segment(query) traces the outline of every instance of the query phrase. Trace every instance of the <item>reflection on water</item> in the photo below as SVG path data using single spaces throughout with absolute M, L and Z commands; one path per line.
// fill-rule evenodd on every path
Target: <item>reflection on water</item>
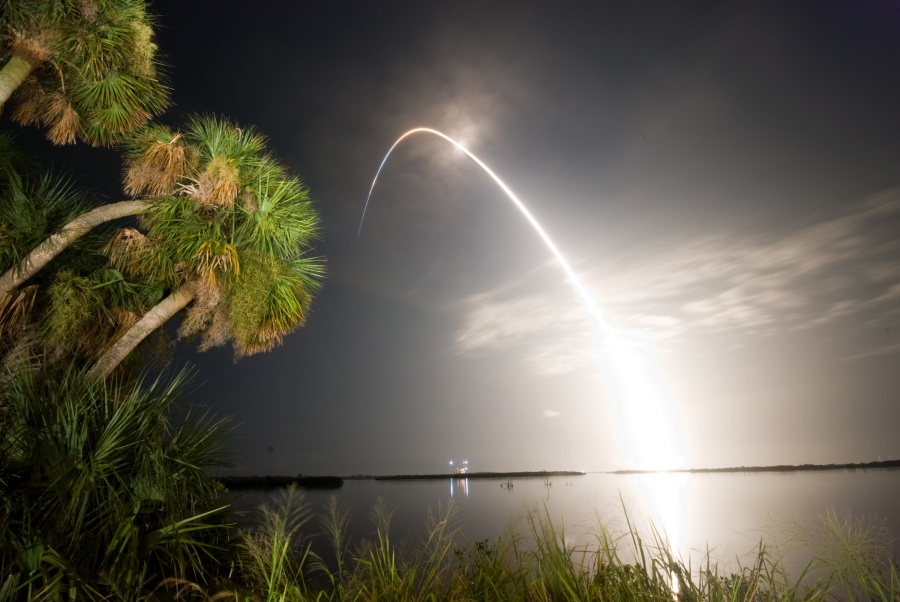
M 646 515 L 650 517 L 657 532 L 672 551 L 682 555 L 686 559 L 687 550 L 683 548 L 688 519 L 687 506 L 692 475 L 688 473 L 656 473 L 654 474 L 640 474 L 628 475 L 633 488 L 637 490 Z
M 454 489 L 455 484 L 461 495 L 468 497 L 469 493 L 468 484 L 468 478 L 454 478 L 449 478 L 450 486 L 450 498 L 453 499 L 455 494 Z
M 895 502 L 900 496 L 900 470 L 775 473 L 692 474 L 681 473 L 629 475 L 592 474 L 558 479 L 488 479 L 452 478 L 430 481 L 395 481 L 347 480 L 341 489 L 304 492 L 314 512 L 323 512 L 330 495 L 337 495 L 340 503 L 351 510 L 350 532 L 355 539 L 371 537 L 375 529 L 369 516 L 377 498 L 381 497 L 394 509 L 391 535 L 398 540 L 414 540 L 424 532 L 428 512 L 453 499 L 457 524 L 470 541 L 493 540 L 506 533 L 511 524 L 529 508 L 565 527 L 566 540 L 574 547 L 596 547 L 596 535 L 599 519 L 611 533 L 624 533 L 627 527 L 622 506 L 628 512 L 628 520 L 646 542 L 653 542 L 654 529 L 670 543 L 670 550 L 695 565 L 708 552 L 726 565 L 753 552 L 761 539 L 774 532 L 775 537 L 787 537 L 786 525 L 807 522 L 830 507 L 850 510 L 856 517 L 880 517 L 894 534 L 900 533 L 900 508 Z M 257 501 L 270 494 L 259 492 L 253 495 Z M 527 530 L 527 523 L 518 521 L 519 531 Z M 314 533 L 316 522 L 312 521 L 310 528 Z

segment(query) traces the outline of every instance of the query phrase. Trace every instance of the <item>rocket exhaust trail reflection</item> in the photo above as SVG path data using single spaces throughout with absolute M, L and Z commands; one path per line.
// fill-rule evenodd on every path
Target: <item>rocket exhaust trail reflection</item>
M 679 422 L 676 411 L 657 368 L 653 352 L 644 337 L 614 327 L 545 230 L 517 196 L 485 163 L 457 141 L 439 131 L 430 128 L 420 127 L 407 131 L 394 142 L 383 159 L 375 175 L 366 200 L 358 230 L 360 237 L 366 213 L 378 178 L 393 150 L 405 139 L 419 133 L 435 135 L 447 141 L 462 152 L 475 163 L 497 184 L 530 224 L 554 257 L 601 332 L 604 346 L 613 377 L 611 385 L 612 395 L 616 402 L 627 460 L 632 468 L 653 469 L 675 468 L 683 463 L 683 452 L 677 426 Z M 652 507 L 678 505 L 667 492 L 647 490 L 646 502 Z M 677 546 L 678 533 L 669 533 L 671 542 Z

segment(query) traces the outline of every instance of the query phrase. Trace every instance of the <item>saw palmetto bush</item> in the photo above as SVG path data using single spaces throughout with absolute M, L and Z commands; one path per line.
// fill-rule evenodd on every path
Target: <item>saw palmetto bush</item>
M 160 65 L 153 39 L 153 19 L 144 0 L 5 0 L 0 7 L 0 108 L 10 99 L 13 119 L 24 125 L 35 124 L 46 128 L 46 137 L 55 144 L 68 144 L 80 139 L 94 146 L 105 146 L 113 144 L 163 110 L 168 102 L 168 88 L 160 72 Z
M 3 388 L 0 448 L 0 591 L 11 599 L 139 599 L 164 586 L 164 579 L 204 581 L 217 571 L 226 532 L 217 495 L 218 483 L 208 475 L 211 469 L 223 465 L 222 444 L 227 432 L 221 420 L 176 406 L 188 380 L 184 371 L 168 380 L 92 380 L 73 369 L 54 372 L 21 371 L 9 378 Z M 187 417 L 175 422 L 175 414 Z

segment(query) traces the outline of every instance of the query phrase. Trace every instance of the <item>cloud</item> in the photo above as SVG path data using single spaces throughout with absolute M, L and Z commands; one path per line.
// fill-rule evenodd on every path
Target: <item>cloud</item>
M 549 409 L 545 409 L 543 415 L 546 418 L 555 418 L 560 416 L 560 413 L 556 411 Z
M 893 343 L 880 346 L 876 346 L 861 352 L 850 355 L 845 358 L 846 360 L 853 361 L 897 353 L 900 353 L 900 343 Z
M 522 290 L 528 280 L 520 279 L 504 283 L 490 290 L 465 298 L 461 303 L 463 322 L 455 336 L 455 351 L 461 355 L 476 354 L 498 349 L 516 348 L 523 354 L 523 362 L 532 372 L 547 376 L 564 374 L 592 365 L 595 326 L 568 287 L 554 287 L 538 293 L 527 293 Z M 546 271 L 549 265 L 541 268 Z
M 580 308 L 564 308 L 560 314 L 560 306 L 546 295 L 536 295 L 506 300 L 492 297 L 490 292 L 469 298 L 466 302 L 470 308 L 466 317 L 466 326 L 456 337 L 457 348 L 462 354 L 482 348 L 500 346 L 507 342 L 512 342 L 556 328 L 563 324 L 582 322 L 584 317 L 580 315 Z
M 592 286 L 604 291 L 604 300 L 617 318 L 632 326 L 657 330 L 670 337 L 690 331 L 715 331 L 745 335 L 770 333 L 785 329 L 802 329 L 860 314 L 894 302 L 900 293 L 900 249 L 892 234 L 900 224 L 900 191 L 892 190 L 852 206 L 841 215 L 781 236 L 729 234 L 692 241 L 677 248 L 646 255 L 630 265 L 614 271 L 605 266 L 592 272 Z M 668 320 L 647 321 L 647 316 L 669 316 Z
M 824 328 L 850 327 L 860 322 L 896 319 L 900 313 L 900 246 L 894 233 L 900 230 L 900 190 L 890 190 L 849 207 L 841 214 L 782 235 L 732 232 L 688 241 L 676 248 L 656 249 L 637 256 L 600 260 L 583 277 L 617 326 L 646 333 L 667 345 L 677 345 L 684 337 L 721 336 L 746 339 L 785 332 Z M 464 318 L 456 337 L 458 354 L 467 354 L 512 347 L 522 354 L 524 363 L 540 374 L 553 375 L 578 370 L 595 359 L 592 324 L 565 286 L 533 293 L 517 280 L 462 300 Z M 896 352 L 888 345 L 878 350 L 847 350 L 847 357 Z M 550 262 L 541 269 L 556 269 Z

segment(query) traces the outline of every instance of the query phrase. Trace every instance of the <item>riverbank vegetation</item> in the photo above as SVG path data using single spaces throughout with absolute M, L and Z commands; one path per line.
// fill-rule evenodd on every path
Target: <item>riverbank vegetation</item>
M 227 424 L 196 408 L 186 392 L 187 373 L 165 367 L 176 341 L 197 341 L 201 350 L 230 343 L 236 359 L 270 350 L 304 322 L 324 276 L 324 261 L 310 252 L 319 235 L 319 220 L 305 185 L 272 155 L 265 137 L 254 129 L 215 115 L 186 116 L 178 127 L 152 121 L 169 105 L 169 89 L 154 39 L 155 19 L 144 0 L 19 0 L 0 3 L 0 170 L 0 600 L 134 600 L 171 598 L 164 585 L 173 582 L 215 583 L 227 576 L 233 548 L 219 481 L 209 475 L 223 465 L 222 442 L 229 432 Z M 79 186 L 77 175 L 65 175 L 19 149 L 6 117 L 19 125 L 42 127 L 52 145 L 115 146 L 122 156 L 121 200 L 109 203 Z
M 196 583 L 172 580 L 163 587 L 168 595 L 185 600 L 374 601 L 386 600 L 409 601 L 447 600 L 484 601 L 596 601 L 711 602 L 865 600 L 894 600 L 900 597 L 900 572 L 879 526 L 830 510 L 813 523 L 794 533 L 794 544 L 813 559 L 794 572 L 788 570 L 788 554 L 779 542 L 762 542 L 741 561 L 698 553 L 687 561 L 669 546 L 664 535 L 651 527 L 641 530 L 626 512 L 612 522 L 598 517 L 585 544 L 574 545 L 564 524 L 550 519 L 546 510 L 536 506 L 525 512 L 496 540 L 471 541 L 455 526 L 453 503 L 430 514 L 416 540 L 399 542 L 391 536 L 392 509 L 383 501 L 377 502 L 370 515 L 373 536 L 357 542 L 348 533 L 349 517 L 334 495 L 322 516 L 312 517 L 299 489 L 289 487 L 261 507 L 255 526 L 237 533 L 228 583 L 219 582 L 220 589 L 208 590 Z

